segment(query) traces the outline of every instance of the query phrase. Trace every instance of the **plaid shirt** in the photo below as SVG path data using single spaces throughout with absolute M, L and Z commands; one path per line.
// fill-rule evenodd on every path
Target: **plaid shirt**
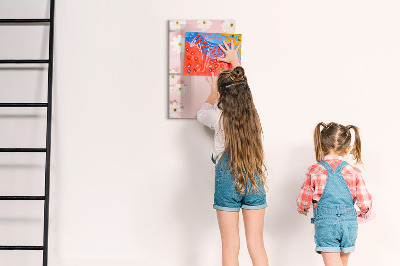
M 298 212 L 306 215 L 313 201 L 313 207 L 316 208 L 319 200 L 321 198 L 327 179 L 328 173 L 324 167 L 318 163 L 308 168 L 307 177 L 303 184 L 297 199 Z M 357 205 L 361 212 L 362 217 L 368 217 L 372 204 L 372 199 L 371 194 L 367 191 L 361 172 L 357 167 L 351 165 L 347 165 L 343 167 L 341 172 L 348 186 L 353 198 L 353 204 L 357 202 Z M 336 155 L 328 155 L 323 158 L 334 170 L 344 159 L 343 157 Z

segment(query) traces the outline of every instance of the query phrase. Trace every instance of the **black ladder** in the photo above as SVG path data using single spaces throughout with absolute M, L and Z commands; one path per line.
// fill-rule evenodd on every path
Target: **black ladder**
M 52 104 L 52 91 L 53 69 L 53 50 L 54 28 L 54 5 L 55 0 L 50 0 L 50 19 L 0 19 L 0 24 L 24 25 L 29 24 L 36 24 L 38 23 L 48 25 L 49 23 L 49 50 L 48 59 L 30 60 L 0 60 L 0 64 L 35 64 L 39 63 L 44 64 L 48 64 L 48 77 L 47 98 L 47 102 L 43 103 L 0 103 L 0 107 L 30 107 L 47 108 L 46 142 L 46 148 L 0 148 L 0 152 L 46 152 L 45 173 L 45 196 L 0 196 L 0 200 L 37 200 L 44 201 L 44 213 L 43 236 L 43 246 L 0 246 L 0 250 L 43 250 L 43 266 L 48 266 L 48 235 L 49 213 L 49 196 L 50 174 L 50 161 L 51 139 L 51 126 Z

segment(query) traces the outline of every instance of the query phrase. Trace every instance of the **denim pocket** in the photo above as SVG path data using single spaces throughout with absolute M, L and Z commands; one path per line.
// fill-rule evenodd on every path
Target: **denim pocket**
M 349 235 L 349 240 L 354 246 L 358 235 L 358 222 L 356 221 L 349 221 L 351 222 L 346 222 L 347 227 Z
M 228 172 L 224 172 L 216 173 L 215 178 L 215 192 L 219 200 L 218 201 L 220 202 L 224 201 L 221 199 L 233 198 L 235 195 L 236 189 L 234 183 L 228 171 Z
M 315 223 L 315 238 L 314 236 L 317 246 L 327 247 L 332 246 L 333 246 L 340 237 L 339 226 L 337 219 L 327 218 L 323 217 L 325 218 L 316 218 Z
M 215 172 L 215 181 L 219 183 L 224 182 L 224 183 L 231 182 L 232 182 L 232 180 L 229 169 L 228 170 L 220 169 L 216 169 Z

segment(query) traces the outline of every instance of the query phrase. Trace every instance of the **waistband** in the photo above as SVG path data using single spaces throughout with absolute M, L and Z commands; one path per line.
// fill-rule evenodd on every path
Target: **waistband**
M 316 209 L 314 209 L 314 217 L 319 216 L 317 215 L 332 214 L 341 214 L 345 215 L 346 214 L 353 215 L 357 215 L 357 213 L 353 205 L 350 206 L 346 205 L 338 205 L 324 206 L 320 206 L 318 204 Z

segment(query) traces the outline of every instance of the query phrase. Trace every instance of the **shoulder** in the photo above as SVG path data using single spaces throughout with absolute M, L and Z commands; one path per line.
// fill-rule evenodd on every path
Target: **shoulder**
M 218 114 L 222 113 L 222 110 L 219 108 L 218 108 L 217 104 L 212 105 L 212 104 L 205 102 L 207 103 L 203 103 L 200 108 L 199 111 L 205 111 L 207 110 L 212 111 Z
M 222 110 L 219 108 L 217 104 L 215 104 L 214 107 L 217 113 L 217 114 L 221 115 L 222 114 Z
M 218 122 L 221 117 L 222 120 L 222 111 L 218 106 L 216 102 L 214 105 L 211 105 L 209 104 L 213 110 L 217 119 Z
M 213 107 L 215 106 L 209 103 L 206 102 L 201 105 L 200 110 L 209 110 L 216 109 Z
M 346 174 L 355 176 L 357 177 L 362 175 L 362 173 L 360 169 L 356 166 L 349 163 L 342 168 L 342 173 L 346 173 Z
M 320 164 L 318 163 L 316 163 L 314 164 L 309 167 L 308 166 L 307 174 L 310 175 L 314 175 L 327 174 L 327 170 Z

